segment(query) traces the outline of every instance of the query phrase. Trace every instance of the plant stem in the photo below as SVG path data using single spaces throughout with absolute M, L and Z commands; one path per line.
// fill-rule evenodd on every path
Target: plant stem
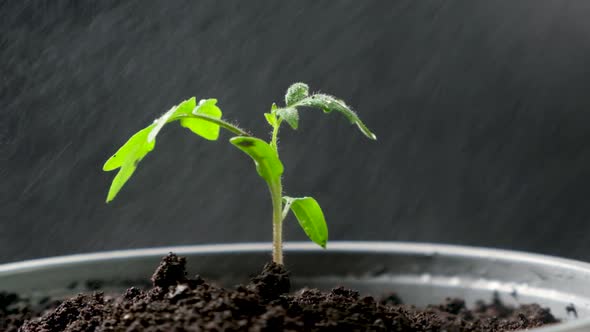
M 273 128 L 272 136 L 271 140 L 270 145 L 274 148 L 278 156 L 278 136 L 279 130 L 282 120 L 283 119 L 277 119 L 277 123 Z
M 283 215 L 282 188 L 282 182 L 280 178 L 276 180 L 276 181 L 269 185 L 271 196 L 273 213 L 273 217 L 272 221 L 273 225 L 273 261 L 278 264 L 283 265 L 282 240 L 282 223 L 284 218 Z M 276 124 L 273 129 L 270 145 L 276 152 L 278 157 L 278 133 L 282 120 L 278 118 Z
M 272 200 L 273 218 L 272 222 L 273 224 L 273 261 L 278 264 L 283 265 L 282 240 L 282 224 L 283 220 L 282 201 L 282 184 L 280 179 L 269 185 Z
M 207 115 L 201 114 L 193 114 L 187 115 L 179 115 L 169 119 L 168 122 L 172 122 L 181 118 L 196 118 L 200 119 L 216 124 L 225 129 L 237 135 L 241 136 L 245 136 L 249 137 L 250 135 L 246 132 L 238 127 L 227 122 L 221 119 L 218 119 Z

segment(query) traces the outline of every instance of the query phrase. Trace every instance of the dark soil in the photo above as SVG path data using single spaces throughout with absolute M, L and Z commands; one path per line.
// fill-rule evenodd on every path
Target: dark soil
M 21 298 L 16 294 L 0 292 L 0 331 L 5 332 L 17 332 L 19 328 L 23 325 L 25 321 L 38 317 L 45 311 L 55 308 L 60 304 L 60 302 L 45 298 L 33 304 L 29 299 Z
M 420 309 L 410 305 L 404 305 L 394 293 L 378 300 L 371 297 L 362 297 L 355 291 L 340 287 L 326 293 L 311 288 L 290 293 L 289 275 L 282 267 L 271 263 L 266 265 L 261 273 L 251 279 L 250 283 L 231 289 L 224 289 L 206 282 L 199 277 L 187 278 L 185 271 L 185 259 L 171 254 L 164 258 L 152 277 L 153 288 L 146 290 L 131 287 L 122 295 L 114 297 L 98 292 L 88 295 L 79 295 L 63 302 L 41 316 L 38 311 L 30 309 L 30 304 L 6 293 L 0 296 L 0 330 L 14 332 L 27 320 L 19 331 L 54 332 L 87 331 L 314 331 L 442 331 L 450 332 L 473 331 L 509 331 L 536 327 L 558 321 L 546 310 L 534 304 L 511 308 L 496 300 L 489 304 L 479 303 L 475 308 L 467 309 L 463 300 L 449 299 L 442 304 Z

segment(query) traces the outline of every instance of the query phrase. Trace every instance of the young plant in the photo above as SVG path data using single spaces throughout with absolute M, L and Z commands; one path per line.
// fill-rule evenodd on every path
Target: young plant
M 312 241 L 325 249 L 328 237 L 328 229 L 321 207 L 313 197 L 294 197 L 284 196 L 281 179 L 284 169 L 278 153 L 278 136 L 281 125 L 284 121 L 293 129 L 297 130 L 299 121 L 299 110 L 303 108 L 319 109 L 327 113 L 334 111 L 342 113 L 351 123 L 356 125 L 365 136 L 376 141 L 376 136 L 366 127 L 356 114 L 343 101 L 329 95 L 317 93 L 310 95 L 308 86 L 303 83 L 295 83 L 288 88 L 285 97 L 285 105 L 279 108 L 274 102 L 269 113 L 263 113 L 268 123 L 272 128 L 272 134 L 269 142 L 252 136 L 245 131 L 221 118 L 222 112 L 216 104 L 217 99 L 203 99 L 197 105 L 195 97 L 188 99 L 173 107 L 150 125 L 133 135 L 103 166 L 104 171 L 119 170 L 112 183 L 106 199 L 107 203 L 112 201 L 135 171 L 139 162 L 155 147 L 156 137 L 165 124 L 176 122 L 206 140 L 217 140 L 221 127 L 235 135 L 229 141 L 233 145 L 251 157 L 258 173 L 266 182 L 270 192 L 272 204 L 273 246 L 273 261 L 279 264 L 283 264 L 282 243 L 282 222 L 291 210 L 306 234 Z

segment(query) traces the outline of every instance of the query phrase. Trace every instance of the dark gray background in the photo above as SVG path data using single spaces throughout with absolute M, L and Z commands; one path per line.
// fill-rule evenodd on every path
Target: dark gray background
M 329 222 L 331 240 L 385 240 L 426 241 L 511 248 L 590 260 L 590 203 L 590 2 L 531 1 L 306 1 L 92 1 L 1 1 L 0 10 L 0 261 L 109 249 L 199 243 L 270 240 L 270 201 L 248 158 L 227 143 L 228 136 L 214 143 L 201 140 L 175 125 L 165 129 L 153 153 L 143 161 L 137 173 L 113 204 L 103 203 L 113 174 L 100 171 L 104 160 L 134 132 L 179 101 L 190 96 L 217 97 L 226 117 L 262 136 L 269 132 L 262 115 L 273 101 L 282 101 L 284 90 L 293 81 L 306 81 L 314 91 L 327 92 L 346 99 L 380 138 L 377 142 L 369 141 L 337 114 L 326 116 L 317 111 L 303 114 L 298 133 L 285 129 L 280 143 L 286 168 L 285 187 L 289 195 L 314 195 L 322 204 Z M 293 219 L 287 221 L 286 235 L 289 240 L 305 239 Z

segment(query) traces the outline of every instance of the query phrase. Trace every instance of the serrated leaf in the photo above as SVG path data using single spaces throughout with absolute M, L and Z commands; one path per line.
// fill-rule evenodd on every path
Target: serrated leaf
M 109 158 L 103 166 L 103 171 L 111 171 L 119 168 L 119 170 L 110 187 L 107 197 L 107 203 L 113 200 L 124 185 L 132 175 L 136 169 L 138 164 L 148 153 L 154 149 L 155 145 L 155 139 L 148 141 L 148 136 L 156 126 L 155 123 L 135 133 L 111 158 Z
M 356 124 L 357 126 L 364 135 L 373 140 L 377 139 L 376 135 L 370 131 L 357 115 L 345 102 L 336 98 L 335 97 L 323 94 L 315 94 L 297 102 L 294 107 L 302 106 L 318 108 L 327 113 L 334 111 L 342 113 L 352 124 Z
M 221 111 L 215 106 L 216 100 L 212 99 L 204 100 L 200 102 L 198 107 L 195 108 L 196 104 L 194 97 L 180 103 L 179 105 L 173 107 L 159 118 L 155 120 L 153 124 L 141 130 L 132 136 L 103 166 L 103 171 L 111 171 L 120 168 L 112 183 L 107 196 L 107 202 L 112 201 L 137 168 L 138 163 L 155 147 L 155 139 L 165 124 L 180 119 L 183 126 L 187 127 L 197 134 L 207 139 L 212 140 L 217 139 L 219 132 L 219 126 L 206 121 L 193 122 L 183 123 L 186 116 L 190 116 L 193 111 L 213 117 L 221 118 Z
M 298 112 L 296 108 L 287 107 L 289 108 L 283 108 L 279 109 L 276 111 L 276 115 L 287 122 L 294 130 L 298 129 L 299 114 L 298 113 Z
M 270 126 L 275 127 L 276 125 L 276 116 L 272 113 L 264 113 L 265 118 L 269 124 Z
M 219 136 L 220 126 L 212 122 L 196 118 L 181 118 L 180 121 L 181 126 L 187 128 L 196 134 L 208 140 L 217 140 Z M 222 115 L 222 111 L 216 105 L 218 99 L 208 99 L 204 100 L 201 100 L 196 108 L 191 109 L 193 114 L 202 114 L 217 119 L 221 119 Z
M 280 178 L 284 169 L 282 164 L 276 152 L 269 144 L 262 140 L 254 137 L 237 136 L 230 139 L 230 143 L 250 156 L 254 162 L 258 173 L 269 185 Z
M 309 88 L 307 84 L 303 83 L 293 83 L 287 90 L 285 97 L 285 103 L 287 106 L 291 106 L 296 103 L 305 98 L 309 96 Z
M 328 240 L 328 229 L 323 212 L 318 202 L 314 198 L 310 197 L 293 198 L 285 196 L 283 199 L 286 205 L 290 205 L 290 209 L 294 214 L 305 233 L 313 242 L 325 248 Z

